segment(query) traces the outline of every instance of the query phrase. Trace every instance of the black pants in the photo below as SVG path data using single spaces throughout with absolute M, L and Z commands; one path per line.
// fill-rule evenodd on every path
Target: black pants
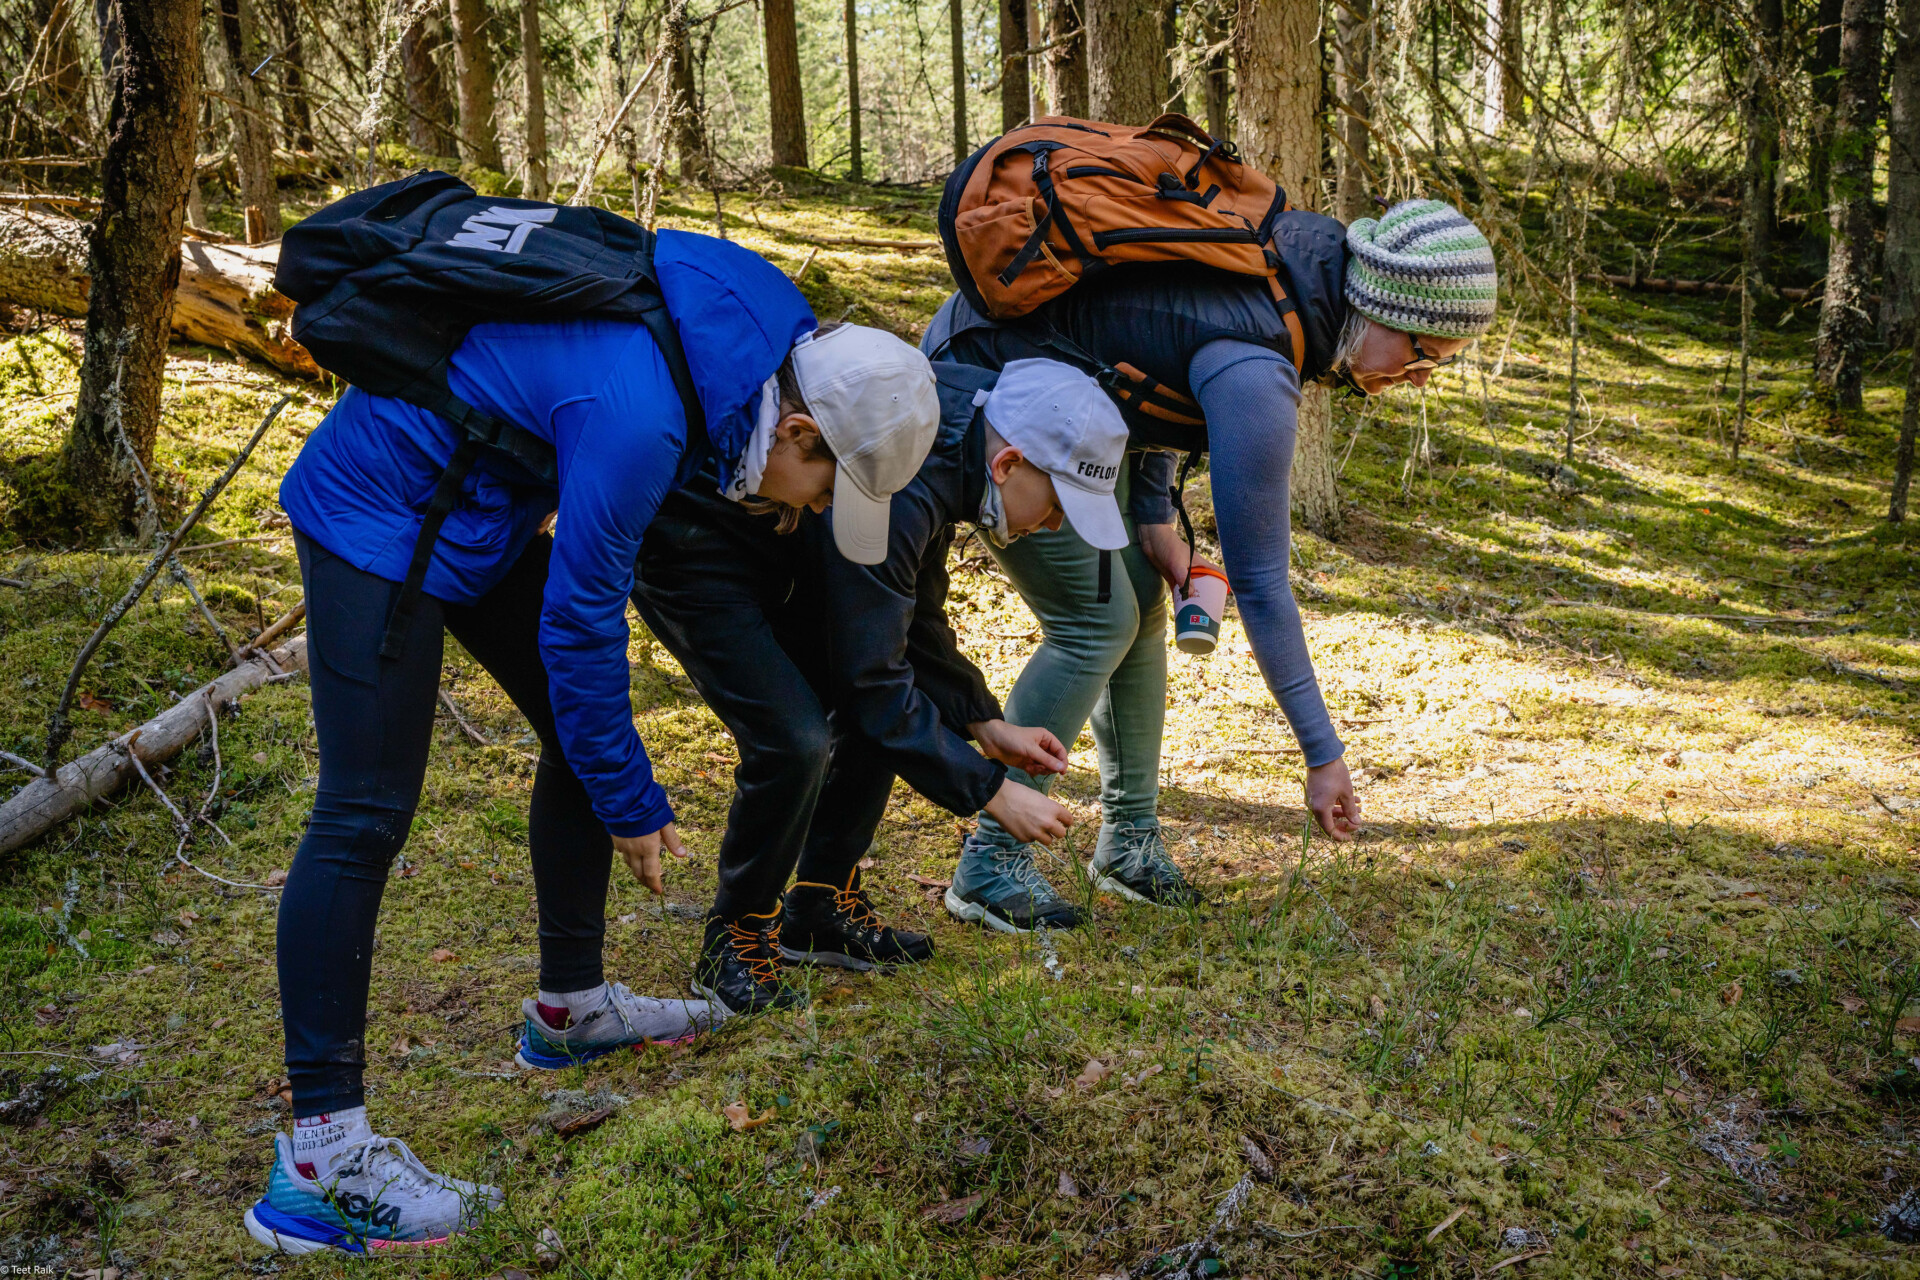
M 538 650 L 538 624 L 552 540 L 537 536 L 501 583 L 474 606 L 456 606 L 423 596 L 398 659 L 383 660 L 378 652 L 398 583 L 360 571 L 303 536 L 295 535 L 307 602 L 308 670 L 321 767 L 309 826 L 291 866 L 278 915 L 278 971 L 295 1116 L 304 1117 L 363 1104 L 364 1036 L 376 919 L 389 868 L 407 838 L 423 782 L 441 677 L 444 626 L 494 678 L 530 723 L 542 746 L 531 798 L 529 845 L 538 904 L 542 989 L 565 992 L 588 989 L 602 982 L 601 954 L 612 845 L 555 738 L 547 672 Z
M 818 597 L 807 588 L 802 535 L 775 536 L 772 517 L 754 515 L 715 492 L 709 480 L 668 496 L 647 531 L 637 564 L 634 603 L 653 634 L 672 652 L 709 706 L 732 734 L 739 752 L 733 799 L 719 854 L 716 913 L 728 920 L 773 911 L 797 862 L 827 776 L 831 739 L 824 699 L 827 624 L 812 603 Z

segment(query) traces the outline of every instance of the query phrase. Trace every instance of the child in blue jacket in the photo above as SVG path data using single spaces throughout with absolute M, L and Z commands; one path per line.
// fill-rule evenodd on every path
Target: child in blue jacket
M 288 1253 L 440 1242 L 499 1200 L 498 1191 L 433 1173 L 398 1139 L 376 1136 L 364 1107 L 365 1023 L 377 913 L 389 866 L 405 841 L 422 786 L 440 680 L 444 627 L 500 682 L 542 742 L 530 807 L 530 851 L 539 912 L 540 991 L 524 1004 L 523 1064 L 558 1067 L 643 1042 L 688 1038 L 725 1015 L 705 1001 L 639 997 L 602 974 L 604 908 L 613 849 L 657 893 L 661 848 L 683 856 L 669 803 L 635 731 L 629 695 L 627 604 L 640 540 L 678 476 L 692 475 L 682 405 L 653 337 L 637 322 L 580 320 L 476 326 L 450 361 L 450 389 L 468 403 L 551 442 L 558 459 L 558 486 L 530 486 L 477 463 L 436 542 L 422 597 L 396 657 L 381 657 L 381 641 L 432 492 L 457 443 L 453 425 L 408 403 L 349 390 L 306 444 L 280 490 L 293 526 L 308 604 L 309 661 L 320 768 L 313 814 L 290 871 L 279 911 L 278 966 L 295 1128 L 278 1139 L 268 1194 L 245 1215 L 254 1238 Z M 846 549 L 885 529 L 889 495 L 912 479 L 933 440 L 939 413 L 930 367 L 917 350 L 876 330 L 816 342 L 810 308 L 783 274 L 750 251 L 704 236 L 662 232 L 654 262 L 702 404 L 718 472 L 743 494 L 780 507 L 823 509 L 836 499 L 849 513 Z M 779 390 L 797 369 L 812 383 L 855 387 L 857 412 L 827 421 L 800 411 Z

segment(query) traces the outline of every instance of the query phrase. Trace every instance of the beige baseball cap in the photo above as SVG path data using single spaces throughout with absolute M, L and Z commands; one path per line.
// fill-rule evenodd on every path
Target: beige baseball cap
M 801 338 L 790 354 L 798 387 L 837 463 L 831 521 L 836 546 L 845 557 L 858 564 L 878 564 L 886 559 L 891 496 L 912 481 L 931 449 L 941 419 L 936 380 L 927 356 L 889 332 L 871 327 L 845 324 Z

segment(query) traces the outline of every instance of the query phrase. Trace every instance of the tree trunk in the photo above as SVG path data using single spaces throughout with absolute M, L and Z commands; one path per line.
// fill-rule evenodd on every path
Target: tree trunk
M 459 111 L 460 158 L 465 162 L 498 172 L 505 169 L 495 121 L 495 72 L 487 30 L 488 16 L 486 0 L 451 0 L 450 15 L 452 23 L 456 89 Z
M 93 0 L 97 30 L 99 34 L 102 74 L 110 96 L 122 48 L 123 38 L 116 0 Z
M 1180 73 L 1180 24 L 1181 11 L 1177 0 L 1163 0 L 1160 11 L 1163 72 L 1159 109 L 1188 115 L 1184 84 Z
M 1920 0 L 1899 0 L 1893 20 L 1888 126 L 1889 144 L 1888 186 L 1886 195 L 1887 223 L 1884 247 L 1882 302 L 1879 322 L 1881 338 L 1891 347 L 1908 344 L 1920 304 Z
M 1089 113 L 1089 81 L 1084 24 L 1081 0 L 1036 0 L 1045 4 L 1044 44 L 1052 46 L 1044 56 L 1046 94 L 1049 112 L 1057 117 L 1086 118 Z
M 1525 61 L 1524 12 L 1519 0 L 1504 0 L 1499 33 L 1499 46 L 1502 80 L 1501 96 L 1505 121 L 1524 126 L 1527 120 L 1524 83 L 1522 73 Z
M 258 210 L 264 235 L 249 224 L 249 241 L 256 242 L 278 238 L 281 228 L 278 188 L 274 172 L 273 137 L 259 87 L 251 72 L 264 58 L 251 0 L 219 0 L 224 76 L 242 207 Z
M 1317 209 L 1320 197 L 1321 119 L 1321 73 L 1318 44 L 1319 7 L 1315 0 L 1240 0 L 1235 35 L 1240 146 L 1247 162 L 1269 174 L 1285 188 L 1296 207 Z M 1336 490 L 1329 397 L 1323 387 L 1302 388 L 1291 488 L 1294 513 L 1307 528 L 1331 540 L 1338 535 L 1342 512 Z
M 85 325 L 82 369 L 74 422 L 60 462 L 77 517 L 96 530 L 122 525 L 132 516 L 134 475 L 122 462 L 112 418 L 117 417 L 142 464 L 150 467 L 160 414 L 167 338 L 180 266 L 180 241 L 188 184 L 195 162 L 195 120 L 202 69 L 198 0 L 147 0 L 117 6 L 121 45 L 112 88 L 108 141 L 102 165 L 101 204 L 89 236 L 88 273 L 92 283 Z
M 1097 120 L 1135 126 L 1147 124 L 1160 113 L 1161 90 L 1165 80 L 1163 39 L 1159 6 L 1137 0 L 1081 0 L 1086 19 L 1086 39 L 1090 116 Z
M 1831 146 L 1837 117 L 1840 79 L 1840 55 L 1843 0 L 1817 0 L 1815 40 L 1807 66 L 1813 106 L 1808 116 L 1808 165 L 1807 216 L 1804 226 L 1801 255 L 1803 264 L 1817 275 L 1825 271 L 1829 222 Z
M 1231 139 L 1230 96 L 1231 84 L 1228 48 L 1229 29 L 1219 4 L 1208 7 L 1204 32 L 1211 51 L 1207 63 L 1205 107 L 1208 132 L 1218 139 Z
M 281 91 L 282 120 L 289 149 L 310 152 L 315 149 L 311 105 L 306 85 L 304 44 L 297 0 L 274 0 L 273 10 L 278 28 L 279 51 L 274 65 L 278 68 Z
M 1745 157 L 1742 200 L 1743 251 L 1749 275 L 1749 287 L 1765 284 L 1769 278 L 1768 266 L 1776 220 L 1775 199 L 1779 139 L 1778 90 L 1780 42 L 1784 19 L 1782 0 L 1755 0 L 1753 15 L 1755 46 L 1750 52 L 1742 99 Z
M 546 200 L 550 189 L 548 170 L 548 147 L 544 66 L 539 0 L 520 0 L 520 22 L 524 75 L 525 107 L 525 142 L 528 195 L 535 200 Z
M 849 179 L 855 182 L 864 181 L 862 118 L 860 91 L 859 46 L 856 0 L 845 0 L 844 13 L 849 111 L 850 157 Z
M 805 168 L 808 162 L 805 115 L 794 0 L 766 0 L 764 8 L 764 43 L 769 89 L 770 123 L 772 162 L 777 166 Z
M 1888 515 L 1889 522 L 1900 523 L 1906 518 L 1909 493 L 1915 455 L 1916 434 L 1920 434 L 1920 325 L 1917 325 L 1907 381 L 1901 428 L 1898 439 Z
M 670 48 L 669 91 L 672 96 L 670 130 L 682 183 L 700 184 L 707 180 L 707 152 L 690 36 L 687 21 L 685 0 L 676 0 L 669 7 L 666 17 Z
M 453 104 L 436 54 L 447 43 L 445 29 L 437 15 L 428 10 L 420 13 L 402 36 L 401 52 L 407 113 L 407 141 L 410 148 L 425 155 L 449 155 L 457 150 L 457 131 Z
M 999 25 L 1001 128 L 1004 132 L 1025 123 L 1029 119 L 1030 101 L 1030 78 L 1028 60 L 1024 52 L 1028 45 L 1028 0 L 999 0 Z
M 1505 78 L 1499 52 L 1503 11 L 1515 7 L 1517 0 L 1487 0 L 1483 28 L 1483 40 L 1489 52 L 1481 69 L 1481 131 L 1490 137 L 1497 136 L 1504 126 L 1505 113 L 1504 100 Z
M 291 376 L 318 378 L 319 370 L 305 350 L 290 338 L 288 327 L 294 304 L 272 288 L 279 245 L 225 245 L 188 241 L 183 247 L 170 321 L 172 337 L 246 355 Z M 0 305 L 12 304 L 77 318 L 88 314 L 90 287 L 87 225 L 65 218 L 0 210 Z
M 952 117 L 952 136 L 955 165 L 961 164 L 970 152 L 966 89 L 964 0 L 949 0 L 949 19 L 951 43 Z
M 21 93 L 29 110 L 17 114 L 8 143 L 17 154 L 69 154 L 88 151 L 86 139 L 91 130 L 85 114 L 86 77 L 76 33 L 72 0 L 34 0 L 29 14 L 31 29 L 21 34 L 31 52 Z
M 1339 145 L 1335 148 L 1335 217 L 1348 223 L 1367 215 L 1370 206 L 1369 179 L 1371 99 L 1371 59 L 1374 29 L 1369 0 L 1334 0 L 1334 89 L 1336 96 L 1334 128 Z
M 1828 271 L 1816 344 L 1816 374 L 1821 391 L 1841 410 L 1861 407 L 1865 347 L 1872 324 L 1865 303 L 1873 269 L 1874 239 L 1873 186 L 1886 0 L 1846 0 L 1843 8 L 1840 94 L 1829 164 L 1830 200 Z

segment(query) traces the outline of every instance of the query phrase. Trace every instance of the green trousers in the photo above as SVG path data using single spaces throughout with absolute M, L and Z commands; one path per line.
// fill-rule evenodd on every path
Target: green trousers
M 1003 549 L 987 548 L 1042 625 L 1043 640 L 1003 703 L 1008 723 L 1047 727 L 1070 748 L 1090 719 L 1098 754 L 1104 822 L 1149 822 L 1155 817 L 1167 684 L 1165 586 L 1135 542 L 1111 555 L 1109 600 L 1098 601 L 1101 555 L 1066 524 L 1058 531 L 1032 533 Z M 1016 843 L 991 817 L 979 818 L 978 836 L 1009 847 Z M 1017 768 L 1009 776 L 1045 792 L 1053 778 L 1037 780 Z M 1123 514 L 1127 509 L 1127 468 L 1123 468 L 1117 497 Z

